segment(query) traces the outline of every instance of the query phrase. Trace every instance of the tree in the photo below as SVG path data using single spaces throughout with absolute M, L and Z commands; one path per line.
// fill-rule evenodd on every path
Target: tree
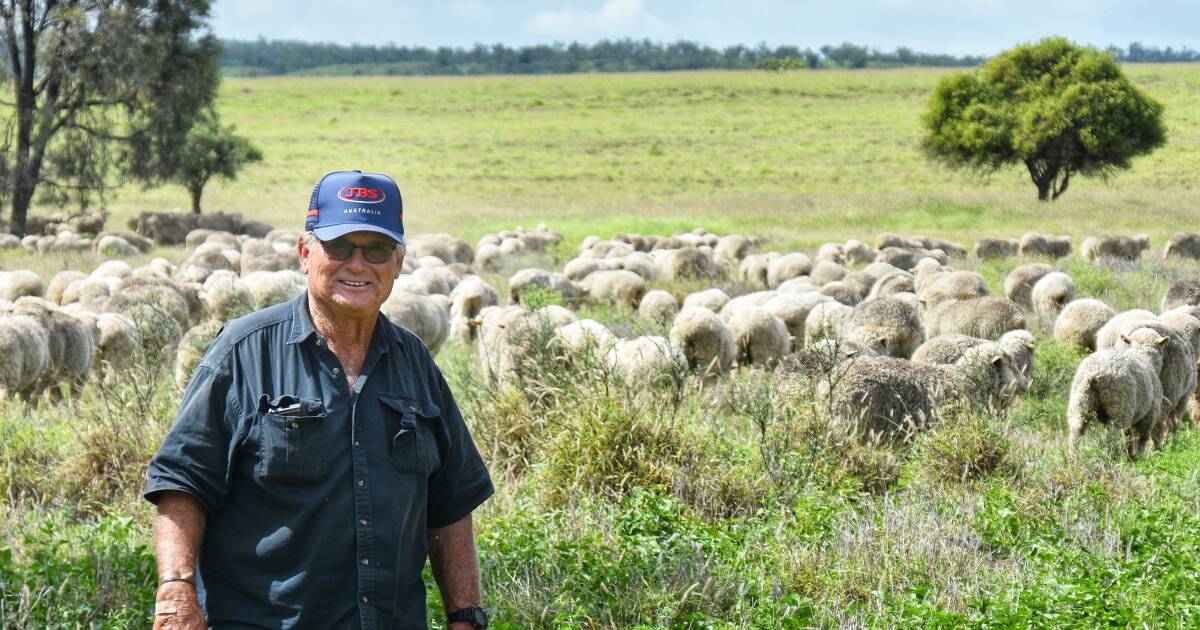
M 0 102 L 12 108 L 0 144 L 0 198 L 10 203 L 12 231 L 23 234 L 27 212 L 36 195 L 42 203 L 77 203 L 82 207 L 124 178 L 135 178 L 148 183 L 162 180 L 175 169 L 174 152 L 199 113 L 212 102 L 219 78 L 217 70 L 219 46 L 215 38 L 203 30 L 210 6 L 209 0 L 0 0 L 0 48 L 5 54 L 1 69 L 6 84 L 12 88 L 13 100 Z
M 1066 192 L 1073 175 L 1107 177 L 1118 169 L 1128 169 L 1133 157 L 1149 153 L 1166 142 L 1166 132 L 1162 120 L 1163 106 L 1129 82 L 1111 54 L 1073 45 L 1064 38 L 1047 38 L 1035 44 L 1020 46 L 995 57 L 976 72 L 950 74 L 937 84 L 923 120 L 926 130 L 922 145 L 929 156 L 955 167 L 967 167 L 987 174 L 1012 164 L 1024 164 L 1037 188 L 1039 201 L 1055 200 Z
M 243 137 L 236 135 L 234 126 L 223 126 L 214 111 L 205 113 L 187 134 L 185 140 L 178 150 L 176 171 L 170 175 L 170 179 L 184 186 L 191 196 L 192 213 L 201 214 L 201 197 L 204 188 L 212 177 L 217 176 L 230 180 L 235 179 L 238 171 L 247 164 L 261 161 L 263 156 L 260 150 Z

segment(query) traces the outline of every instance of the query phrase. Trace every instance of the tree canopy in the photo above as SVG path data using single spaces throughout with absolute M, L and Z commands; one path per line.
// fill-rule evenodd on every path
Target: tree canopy
M 222 125 L 215 112 L 210 111 L 205 113 L 187 134 L 184 142 L 177 151 L 175 172 L 170 176 L 171 180 L 184 186 L 190 194 L 193 212 L 199 214 L 201 210 L 201 198 L 204 188 L 213 177 L 235 179 L 238 171 L 246 164 L 261 161 L 263 156 L 260 150 L 243 137 L 236 135 L 234 127 Z
M 1066 192 L 1073 175 L 1106 177 L 1116 170 L 1129 168 L 1133 157 L 1149 153 L 1166 142 L 1166 131 L 1162 121 L 1163 106 L 1127 80 L 1112 54 L 1070 44 L 1065 38 L 1047 38 L 1035 44 L 1020 46 L 996 56 L 976 72 L 952 74 L 942 79 L 933 91 L 924 120 L 926 132 L 922 145 L 929 156 L 955 167 L 973 168 L 986 173 L 1017 163 L 1025 166 L 1038 190 L 1039 200 L 1054 200 Z
M 12 110 L 0 146 L 0 197 L 11 204 L 11 230 L 23 234 L 26 214 L 36 194 L 42 202 L 87 204 L 121 179 L 134 178 L 150 183 L 163 180 L 176 170 L 175 151 L 199 114 L 212 103 L 218 80 L 219 43 L 205 29 L 209 0 L 7 0 L 0 4 L 0 42 L 4 87 L 11 88 L 12 100 L 1 101 Z

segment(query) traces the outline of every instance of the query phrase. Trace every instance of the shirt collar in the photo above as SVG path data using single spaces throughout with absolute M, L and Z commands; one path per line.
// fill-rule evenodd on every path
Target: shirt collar
M 308 310 L 308 294 L 306 290 L 291 302 L 292 308 L 292 322 L 291 333 L 287 341 L 288 345 L 304 342 L 314 335 L 319 335 L 312 323 Z M 394 345 L 405 351 L 405 345 L 402 339 L 388 319 L 380 312 L 373 334 L 371 345 L 379 348 L 381 352 L 387 352 L 390 346 Z

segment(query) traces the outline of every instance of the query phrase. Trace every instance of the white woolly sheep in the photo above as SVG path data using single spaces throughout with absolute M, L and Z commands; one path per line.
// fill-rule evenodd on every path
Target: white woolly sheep
M 680 309 L 679 302 L 671 293 L 661 290 L 653 290 L 644 294 L 638 306 L 638 315 L 644 321 L 656 326 L 665 326 L 671 323 Z
M 618 339 L 606 326 L 592 319 L 582 319 L 554 329 L 552 342 L 562 358 L 571 361 L 589 352 L 594 352 L 601 356 L 606 355 L 616 344 Z
M 295 298 L 307 290 L 307 278 L 302 274 L 293 270 L 281 270 L 279 271 L 257 271 L 244 276 L 242 280 L 250 290 L 254 297 L 255 309 L 262 309 L 272 305 L 282 303 Z
M 647 289 L 645 280 L 637 274 L 620 268 L 619 270 L 598 271 L 587 276 L 580 283 L 583 291 L 592 302 L 608 302 L 636 309 Z
M 1197 358 L 1190 340 L 1174 327 L 1162 322 L 1145 322 L 1131 332 L 1118 338 L 1116 348 L 1127 347 L 1135 343 L 1138 336 L 1148 330 L 1169 341 L 1164 344 L 1160 343 L 1162 362 L 1158 374 L 1162 389 L 1163 403 L 1161 425 L 1156 427 L 1155 444 L 1161 446 L 1166 432 L 1173 431 L 1180 425 L 1197 385 Z
M 741 282 L 757 288 L 766 288 L 768 284 L 768 273 L 771 262 L 780 256 L 776 251 L 760 254 L 753 254 L 742 259 L 738 269 L 738 277 Z
M 731 299 L 724 305 L 718 313 L 722 320 L 727 323 L 737 311 L 749 307 L 760 307 L 779 293 L 768 290 L 755 292 L 738 296 Z
M 772 288 L 777 287 L 787 280 L 807 275 L 812 271 L 813 267 L 811 260 L 803 253 L 796 252 L 783 255 L 771 261 L 768 266 L 767 281 L 768 286 Z
M 7 400 L 19 397 L 26 401 L 31 401 L 39 394 L 43 376 L 49 367 L 49 331 L 45 317 L 9 313 L 0 317 L 0 356 L 5 357 L 0 363 L 0 400 Z
M 804 328 L 806 345 L 830 336 L 841 336 L 848 321 L 853 311 L 853 308 L 835 301 L 820 302 L 811 309 L 805 320 Z
M 907 359 L 912 355 L 925 339 L 921 324 L 920 314 L 911 304 L 889 297 L 866 300 L 854 307 L 843 332 L 848 339 L 873 349 L 877 354 Z
M 1008 239 L 986 238 L 975 241 L 975 256 L 980 259 L 987 259 L 1006 258 L 1015 256 L 1018 250 L 1019 244 L 1017 239 Z
M 241 278 L 231 271 L 225 270 L 219 270 L 212 273 L 203 284 L 202 296 L 207 306 L 210 319 L 220 322 L 227 322 L 247 314 L 255 310 L 255 297 L 251 290 Z
M 187 331 L 180 340 L 176 351 L 173 376 L 176 386 L 182 389 L 186 388 L 196 368 L 200 363 L 223 326 L 223 322 L 211 319 L 202 322 Z
M 916 241 L 923 248 L 927 250 L 942 250 L 946 255 L 954 257 L 964 257 L 968 254 L 967 249 L 956 243 L 939 237 L 914 236 L 911 240 Z
M 820 261 L 813 267 L 808 275 L 814 284 L 819 286 L 823 286 L 831 282 L 842 280 L 850 271 L 837 262 L 827 261 Z
M 669 333 L 669 338 L 673 346 L 679 349 L 685 356 L 688 364 L 697 370 L 705 377 L 714 377 L 726 373 L 731 367 L 737 355 L 737 345 L 731 330 L 718 316 L 709 309 L 694 307 L 686 307 L 677 315 Z
M 1162 313 L 1159 317 L 1160 321 L 1175 328 L 1192 344 L 1193 352 L 1200 358 L 1200 306 L 1182 306 Z
M 1115 314 L 1096 332 L 1095 346 L 1096 350 L 1114 347 L 1122 335 L 1126 335 L 1138 327 L 1141 323 L 1158 321 L 1158 316 L 1148 310 L 1140 309 L 1133 309 Z
M 418 295 L 402 292 L 393 291 L 379 309 L 391 322 L 412 332 L 424 343 L 431 355 L 436 355 L 449 335 L 449 305 L 446 297 L 442 295 Z
M 875 240 L 875 249 L 881 251 L 887 248 L 911 249 L 924 248 L 924 244 L 917 240 L 890 233 L 880 233 Z
M 1032 288 L 1042 277 L 1054 271 L 1053 267 L 1044 263 L 1030 263 L 1016 267 L 1006 276 L 1005 285 L 1005 294 L 1007 298 L 1023 306 L 1032 306 Z
M 136 324 L 127 316 L 116 313 L 99 313 L 96 318 L 96 326 L 99 333 L 95 358 L 95 369 L 100 376 L 101 383 L 109 386 L 113 385 L 123 378 L 126 372 L 141 360 L 141 342 Z
M 583 293 L 579 286 L 573 283 L 562 273 L 552 272 L 534 268 L 520 270 L 509 279 L 508 294 L 510 304 L 519 304 L 522 293 L 534 288 L 556 291 L 563 299 L 570 301 L 579 299 Z
M 75 317 L 41 298 L 26 295 L 13 302 L 13 315 L 27 315 L 39 319 L 48 331 L 48 362 L 40 383 L 37 387 L 41 390 L 49 389 L 52 396 L 56 398 L 61 395 L 58 385 L 66 383 L 73 395 L 80 390 L 90 374 L 95 360 L 97 338 L 99 333 L 95 326 L 95 317 Z
M 1185 306 L 1189 305 L 1194 306 L 1200 305 L 1200 280 L 1183 279 L 1175 282 L 1171 285 L 1160 304 L 1160 310 L 1164 312 L 1181 306 Z
M 917 296 L 926 309 L 933 309 L 943 303 L 954 300 L 963 300 L 987 296 L 988 292 L 986 280 L 978 273 L 966 271 L 953 271 L 940 275 L 926 286 Z
M 1143 452 L 1162 421 L 1163 391 L 1159 375 L 1163 360 L 1163 348 L 1170 340 L 1148 329 L 1137 329 L 1128 339 L 1133 345 L 1129 347 L 1102 349 L 1084 358 L 1078 366 L 1070 388 L 1067 417 L 1072 450 L 1091 422 L 1099 422 L 1132 434 L 1129 450 L 1130 457 L 1137 457 Z
M 791 336 L 784 322 L 761 307 L 748 307 L 737 310 L 729 319 L 728 326 L 733 335 L 737 350 L 737 361 L 739 365 L 772 366 L 793 350 Z
M 27 270 L 17 270 L 13 271 L 0 271 L 0 299 L 16 302 L 18 298 L 25 296 L 41 297 L 44 293 L 44 285 L 42 279 L 35 272 Z
M 721 267 L 716 264 L 711 255 L 699 249 L 689 247 L 670 251 L 660 260 L 659 265 L 660 277 L 670 280 L 689 279 L 715 279 L 722 276 Z
M 744 236 L 736 234 L 731 234 L 719 238 L 714 250 L 715 255 L 727 261 L 734 262 L 739 261 L 751 253 L 754 246 L 752 241 Z
M 1176 258 L 1190 259 L 1195 260 L 1200 259 L 1200 234 L 1184 232 L 1177 232 L 1171 236 L 1164 248 L 1163 253 L 1163 259 Z
M 889 297 L 896 293 L 905 292 L 911 293 L 915 291 L 915 279 L 913 275 L 906 271 L 895 271 L 882 276 L 875 282 L 867 296 L 866 300 Z
M 564 275 L 570 280 L 578 282 L 592 273 L 598 271 L 615 269 L 618 264 L 615 260 L 591 258 L 576 258 L 567 262 L 563 271 Z
M 1111 258 L 1135 261 L 1141 257 L 1142 252 L 1149 248 L 1149 235 L 1142 234 L 1132 237 L 1104 236 L 1088 237 L 1081 246 L 1081 254 L 1087 259 L 1093 261 L 1104 258 Z
M 1026 328 L 1026 321 L 1020 306 L 1013 301 L 1001 297 L 986 296 L 972 299 L 946 302 L 926 313 L 926 338 L 953 332 L 992 340 L 996 340 L 1007 331 Z
M 475 337 L 476 328 L 471 323 L 479 314 L 482 309 L 488 306 L 493 306 L 499 304 L 497 291 L 480 277 L 475 275 L 468 275 L 453 289 L 449 297 L 451 305 L 450 310 L 450 336 L 467 342 Z
M 843 245 L 843 251 L 848 265 L 855 265 L 874 262 L 877 255 L 876 250 L 869 245 L 859 240 L 850 239 Z
M 416 236 L 408 240 L 406 247 L 407 253 L 416 259 L 426 256 L 434 256 L 448 264 L 458 262 L 469 264 L 475 260 L 475 253 L 467 242 L 459 238 L 443 233 L 429 233 Z
M 783 321 L 793 339 L 793 345 L 800 345 L 805 338 L 805 323 L 810 312 L 819 304 L 830 301 L 831 298 L 819 293 L 778 293 L 761 303 L 762 308 Z
M 1069 255 L 1072 248 L 1070 236 L 1057 236 L 1049 234 L 1043 234 L 1028 232 L 1022 236 L 1019 242 L 1019 251 L 1022 256 L 1031 257 L 1048 257 L 1054 259 L 1062 258 Z
M 801 293 L 818 292 L 820 288 L 807 276 L 801 276 L 785 281 L 774 289 L 778 293 Z
M 821 245 L 813 258 L 813 262 L 818 265 L 823 262 L 828 262 L 842 265 L 846 263 L 846 254 L 845 256 L 843 244 L 828 242 Z
M 444 266 L 430 266 L 415 269 L 412 275 L 414 279 L 425 284 L 430 294 L 436 294 L 448 296 L 461 279 L 451 268 Z
M 861 298 L 856 290 L 844 282 L 840 281 L 837 281 L 828 283 L 821 287 L 819 293 L 849 306 L 854 306 L 861 302 Z
M 64 270 L 55 274 L 51 279 L 46 288 L 45 295 L 46 299 L 57 304 L 63 304 L 63 293 L 69 285 L 73 282 L 84 279 L 88 275 L 76 270 Z
M 607 362 L 610 368 L 629 385 L 640 385 L 666 379 L 687 369 L 687 362 L 685 356 L 665 338 L 660 336 L 643 336 L 630 339 L 619 339 L 607 355 Z
M 1117 314 L 1116 310 L 1098 299 L 1084 298 L 1069 302 L 1055 320 L 1053 333 L 1056 341 L 1061 344 L 1096 350 L 1096 334 L 1109 320 Z
M 720 311 L 731 299 L 725 292 L 718 288 L 711 288 L 705 290 L 690 294 L 685 298 L 681 308 L 685 309 L 693 307 L 705 308 L 715 313 Z
M 137 255 L 140 251 L 136 247 L 120 236 L 112 235 L 105 235 L 99 237 L 93 241 L 92 247 L 94 252 L 100 255 L 112 257 Z
M 1068 303 L 1074 299 L 1076 287 L 1074 281 L 1068 274 L 1056 271 L 1045 275 L 1034 285 L 1031 294 L 1031 299 L 1034 312 L 1045 317 L 1056 317 Z
M 485 384 L 493 387 L 506 388 L 514 385 L 525 368 L 526 358 L 545 345 L 553 333 L 549 323 L 532 311 L 518 305 L 504 307 L 496 306 L 483 308 L 479 316 L 479 351 L 481 370 Z

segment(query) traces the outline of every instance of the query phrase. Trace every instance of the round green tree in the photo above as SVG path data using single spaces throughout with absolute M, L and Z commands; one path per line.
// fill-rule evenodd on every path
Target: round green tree
M 1151 152 L 1166 142 L 1166 132 L 1162 120 L 1163 106 L 1130 83 L 1111 54 L 1072 44 L 1064 38 L 1057 37 L 1005 51 L 973 73 L 956 73 L 943 78 L 934 89 L 924 121 L 926 134 L 922 143 L 928 155 L 951 166 L 976 169 L 987 174 L 1014 163 L 1025 165 L 1042 201 L 1054 200 L 1065 193 L 1073 175 L 1106 177 L 1117 169 L 1129 169 L 1131 158 Z

